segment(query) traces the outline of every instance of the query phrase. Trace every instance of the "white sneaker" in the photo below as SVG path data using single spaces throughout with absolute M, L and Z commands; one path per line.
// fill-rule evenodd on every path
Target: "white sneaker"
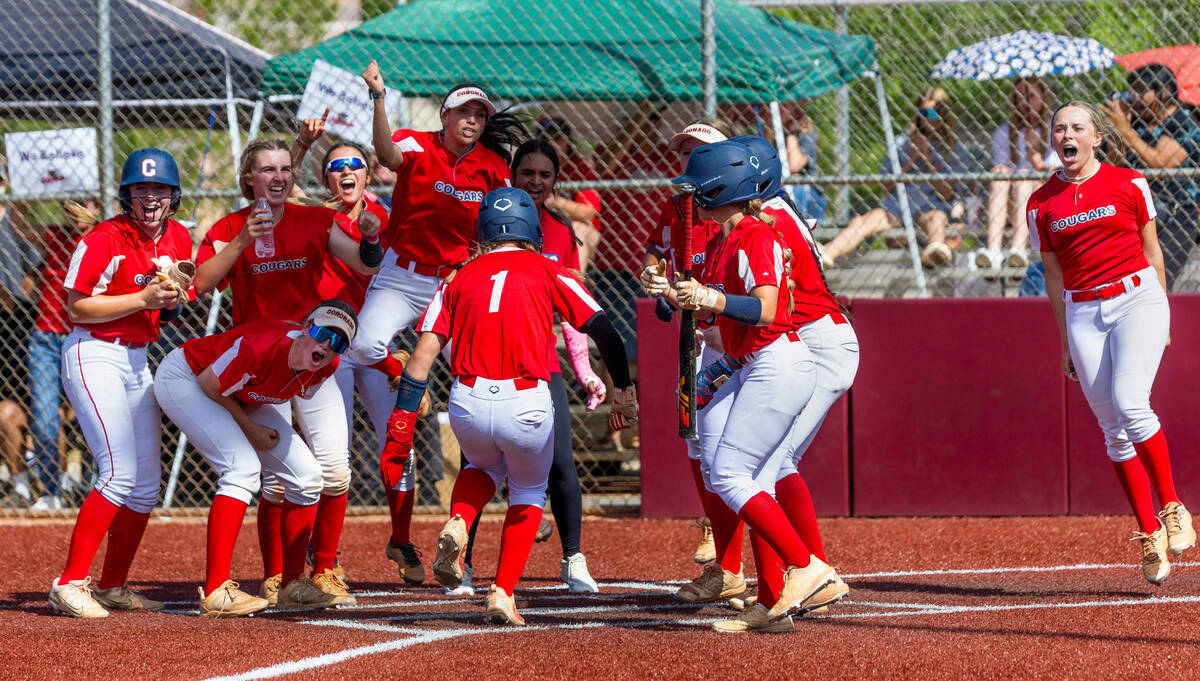
M 63 506 L 60 496 L 42 495 L 30 508 L 33 510 L 61 510 Z
M 598 585 L 590 575 L 584 554 L 577 553 L 567 558 L 562 559 L 560 563 L 560 577 L 568 586 L 568 591 L 576 593 L 595 593 L 599 591 Z
M 464 596 L 471 596 L 475 595 L 475 591 L 473 587 L 473 566 L 466 564 L 463 568 L 463 574 L 460 584 L 455 588 L 443 587 L 444 591 L 447 595 Z
M 975 266 L 980 270 L 998 269 L 1004 264 L 1004 255 L 999 251 L 982 248 L 976 251 L 974 259 Z
M 86 576 L 84 579 L 70 581 L 65 584 L 61 584 L 58 579 L 54 580 L 49 596 L 49 603 L 56 612 L 60 612 L 76 618 L 108 618 L 109 612 L 102 607 L 92 596 L 90 588 L 91 578 Z

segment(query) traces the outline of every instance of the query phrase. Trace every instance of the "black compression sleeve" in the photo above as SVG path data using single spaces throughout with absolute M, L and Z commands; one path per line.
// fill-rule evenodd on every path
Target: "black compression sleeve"
M 382 262 L 384 254 L 380 238 L 376 238 L 373 242 L 364 238 L 359 241 L 359 256 L 363 263 L 367 267 L 376 267 Z
M 629 373 L 628 363 L 624 344 L 619 334 L 604 312 L 600 311 L 591 317 L 586 324 L 581 326 L 580 330 L 589 335 L 595 342 L 606 367 L 613 379 L 614 386 L 620 389 L 629 387 L 632 383 Z

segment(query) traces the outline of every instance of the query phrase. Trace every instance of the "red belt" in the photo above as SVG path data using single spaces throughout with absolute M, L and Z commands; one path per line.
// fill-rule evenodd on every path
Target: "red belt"
M 849 323 L 845 316 L 840 312 L 830 312 L 829 316 L 835 324 L 845 324 Z
M 790 331 L 783 334 L 787 339 L 792 342 L 801 342 L 801 339 L 797 331 Z
M 91 338 L 102 341 L 133 349 L 139 349 L 148 347 L 148 343 L 144 342 L 132 342 L 118 338 L 105 338 L 98 336 L 93 332 L 88 332 Z
M 450 272 L 458 269 L 462 265 L 444 266 L 439 266 L 422 264 L 414 261 L 398 257 L 396 261 L 396 266 L 403 269 L 408 269 L 413 272 L 425 276 L 431 276 L 441 278 L 448 276 Z
M 516 390 L 523 390 L 537 387 L 539 383 L 538 379 L 533 379 L 522 377 L 511 379 L 488 379 L 491 380 L 508 380 L 512 381 L 513 385 Z M 474 387 L 478 377 L 472 376 L 461 376 L 457 378 L 460 383 L 468 387 Z
M 1139 286 L 1141 282 L 1140 275 L 1133 275 L 1128 286 L 1124 280 L 1119 281 L 1091 289 L 1071 292 L 1070 296 L 1071 302 L 1086 302 L 1113 298 L 1121 295 Z

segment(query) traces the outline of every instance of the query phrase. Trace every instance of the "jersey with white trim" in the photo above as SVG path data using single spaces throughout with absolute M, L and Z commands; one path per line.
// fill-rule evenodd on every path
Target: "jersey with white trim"
M 542 255 L 568 268 L 578 271 L 580 267 L 579 251 L 572 228 L 568 225 L 543 208 L 541 212 L 541 226 L 543 237 Z M 561 373 L 561 366 L 557 350 L 557 337 L 552 334 L 547 356 L 547 365 L 551 373 Z
M 685 265 L 682 259 L 682 245 L 672 240 L 678 239 L 685 224 L 688 195 L 676 194 L 663 203 L 656 227 L 651 233 L 645 249 L 671 261 L 675 272 L 683 272 Z M 706 254 L 713 249 L 722 237 L 720 225 L 712 220 L 703 220 L 699 217 L 697 207 L 692 205 L 692 255 L 691 260 L 692 278 L 699 279 L 704 270 Z
M 404 162 L 398 169 L 385 243 L 400 259 L 425 265 L 440 266 L 459 265 L 467 260 L 476 241 L 476 221 L 483 196 L 493 189 L 511 185 L 511 170 L 500 156 L 478 144 L 462 157 L 456 157 L 443 146 L 440 132 L 423 132 L 401 129 L 393 132 L 392 139 L 403 154 Z
M 734 228 L 710 255 L 701 281 L 730 295 L 746 296 L 757 286 L 777 286 L 780 290 L 772 323 L 765 326 L 749 326 L 720 315 L 716 317 L 724 349 L 733 357 L 741 357 L 765 347 L 781 335 L 798 327 L 789 317 L 787 309 L 786 282 L 784 275 L 783 247 L 774 231 L 764 223 L 747 215 Z
M 1043 252 L 1055 253 L 1062 267 L 1065 288 L 1069 290 L 1089 289 L 1115 281 L 1146 268 L 1148 264 L 1142 246 L 1140 232 L 1143 225 L 1155 218 L 1156 212 L 1147 180 L 1138 171 L 1102 163 L 1096 174 L 1081 183 L 1069 183 L 1056 174 L 1030 196 L 1027 206 L 1027 218 L 1033 247 Z
M 325 257 L 325 264 L 318 287 L 321 300 L 336 299 L 343 300 L 359 311 L 362 307 L 372 275 L 362 274 L 335 257 Z M 334 224 L 357 243 L 361 242 L 362 235 L 358 228 L 358 218 L 351 220 L 345 213 L 337 212 L 334 218 Z M 381 227 L 380 238 L 385 240 L 388 212 L 381 204 L 364 196 L 364 210 L 369 211 L 379 218 Z
M 131 294 L 139 292 L 155 279 L 159 267 L 155 261 L 166 256 L 173 261 L 191 259 L 192 241 L 187 229 L 170 218 L 158 239 L 146 236 L 134 221 L 122 215 L 100 223 L 79 240 L 72 255 L 63 286 L 69 291 L 76 291 L 86 296 Z M 132 343 L 149 343 L 158 339 L 160 310 L 139 310 L 117 319 L 104 322 L 77 323 L 78 327 L 89 330 L 94 337 L 109 341 L 120 340 Z
M 577 329 L 602 310 L 578 278 L 564 267 L 537 253 L 520 248 L 504 247 L 477 257 L 458 271 L 453 280 L 439 290 L 428 307 L 418 327 L 421 332 L 432 332 L 452 339 L 451 369 L 454 376 L 474 376 L 497 380 L 519 378 L 548 380 L 551 373 L 546 361 L 546 349 L 553 340 L 554 313 Z
M 197 376 L 210 366 L 218 379 L 220 394 L 230 396 L 245 404 L 281 404 L 297 396 L 304 397 L 335 372 L 340 358 L 336 357 L 329 365 L 317 371 L 295 371 L 289 365 L 288 356 L 293 340 L 304 332 L 296 323 L 279 320 L 254 322 L 236 327 L 223 333 L 189 340 L 182 347 L 189 366 Z
M 264 257 L 257 256 L 256 244 L 252 243 L 243 250 L 219 285 L 232 289 L 232 316 L 234 325 L 263 320 L 277 320 L 300 321 L 312 307 L 324 299 L 318 286 L 327 260 L 334 257 L 328 253 L 329 234 L 336 212 L 326 207 L 286 204 L 283 215 L 273 232 L 275 254 Z M 242 231 L 253 205 L 224 216 L 209 229 L 200 246 L 197 261 L 202 263 L 215 256 L 217 242 L 228 244 Z
M 831 314 L 840 314 L 841 308 L 827 287 L 812 245 L 805 235 L 808 230 L 807 226 L 802 224 L 783 199 L 776 197 L 765 203 L 762 208 L 763 213 L 770 216 L 774 222 L 771 226 L 781 239 L 785 247 L 792 251 L 790 280 L 796 284 L 791 293 L 793 306 L 792 321 L 801 326 Z

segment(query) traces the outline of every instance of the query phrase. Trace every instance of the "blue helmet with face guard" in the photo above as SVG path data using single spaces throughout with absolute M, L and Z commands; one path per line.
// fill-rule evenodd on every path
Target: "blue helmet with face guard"
M 488 192 L 484 197 L 479 211 L 477 223 L 477 240 L 481 244 L 505 241 L 526 241 L 540 251 L 543 243 L 539 211 L 532 198 L 524 190 L 511 187 L 502 187 Z
M 144 148 L 132 152 L 126 160 L 122 168 L 118 196 L 123 212 L 130 215 L 133 206 L 130 187 L 134 184 L 146 182 L 163 184 L 172 187 L 170 209 L 172 213 L 178 210 L 181 197 L 181 186 L 177 164 L 172 155 L 167 151 L 156 148 Z
M 692 152 L 684 174 L 673 179 L 673 183 L 694 186 L 694 200 L 701 208 L 708 209 L 759 198 L 762 194 L 761 162 L 751 152 L 747 146 L 731 140 L 727 140 L 699 147 Z
M 767 140 L 762 137 L 754 135 L 742 135 L 734 137 L 729 140 L 746 146 L 754 156 L 758 159 L 761 178 L 766 184 L 762 194 L 759 198 L 766 200 L 773 198 L 779 194 L 781 188 L 782 172 L 782 165 L 776 148 Z

